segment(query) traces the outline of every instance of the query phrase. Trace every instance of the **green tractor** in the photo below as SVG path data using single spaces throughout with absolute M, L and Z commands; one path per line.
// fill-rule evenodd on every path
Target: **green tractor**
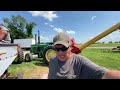
M 28 62 L 32 61 L 33 57 L 32 55 L 37 54 L 38 56 L 38 58 L 43 58 L 44 62 L 48 65 L 51 57 L 55 55 L 55 51 L 52 45 L 54 44 L 52 42 L 40 43 L 40 38 L 39 29 L 38 32 L 38 44 L 37 41 L 37 37 L 36 39 L 37 35 L 35 33 L 35 44 L 31 45 L 30 52 L 31 53 L 27 53 L 25 56 L 25 61 Z

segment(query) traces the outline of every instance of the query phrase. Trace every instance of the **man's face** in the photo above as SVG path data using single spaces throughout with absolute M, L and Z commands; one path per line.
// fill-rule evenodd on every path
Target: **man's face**
M 66 48 L 64 45 L 59 44 L 54 46 L 55 47 L 57 56 L 59 60 L 64 61 L 68 60 L 70 56 L 71 52 L 71 47 Z

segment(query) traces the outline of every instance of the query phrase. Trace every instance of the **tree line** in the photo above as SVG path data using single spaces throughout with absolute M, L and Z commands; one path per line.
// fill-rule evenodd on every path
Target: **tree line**
M 12 15 L 10 19 L 8 18 L 3 18 L 4 26 L 8 28 L 10 32 L 11 39 L 11 43 L 13 43 L 14 39 L 20 39 L 33 38 L 33 34 L 32 33 L 33 29 L 37 24 L 34 22 L 27 22 L 27 20 L 23 17 L 20 15 L 15 15 L 17 16 L 13 15 Z

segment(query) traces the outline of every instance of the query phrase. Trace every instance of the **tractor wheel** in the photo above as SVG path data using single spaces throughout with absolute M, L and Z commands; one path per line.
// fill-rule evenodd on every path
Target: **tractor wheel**
M 56 55 L 55 50 L 53 47 L 54 46 L 49 46 L 46 48 L 45 49 L 43 53 L 43 59 L 46 64 L 49 65 L 50 59 L 52 56 Z
M 24 58 L 23 50 L 20 48 L 18 50 L 18 54 L 14 61 L 13 60 L 13 64 L 19 64 L 23 62 Z
M 31 62 L 33 58 L 32 54 L 31 53 L 27 53 L 25 56 L 25 61 L 27 62 Z

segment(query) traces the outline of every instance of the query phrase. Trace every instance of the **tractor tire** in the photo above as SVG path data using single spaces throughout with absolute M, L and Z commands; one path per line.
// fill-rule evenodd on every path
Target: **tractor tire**
M 31 53 L 27 53 L 25 56 L 25 62 L 31 62 L 33 58 L 32 54 Z
M 23 51 L 20 47 L 18 50 L 18 54 L 14 61 L 13 60 L 13 64 L 21 64 L 24 60 L 24 56 Z
M 53 47 L 54 46 L 48 46 L 48 48 L 47 46 L 43 52 L 43 59 L 46 64 L 49 65 L 50 59 L 52 56 L 56 55 L 55 50 Z

